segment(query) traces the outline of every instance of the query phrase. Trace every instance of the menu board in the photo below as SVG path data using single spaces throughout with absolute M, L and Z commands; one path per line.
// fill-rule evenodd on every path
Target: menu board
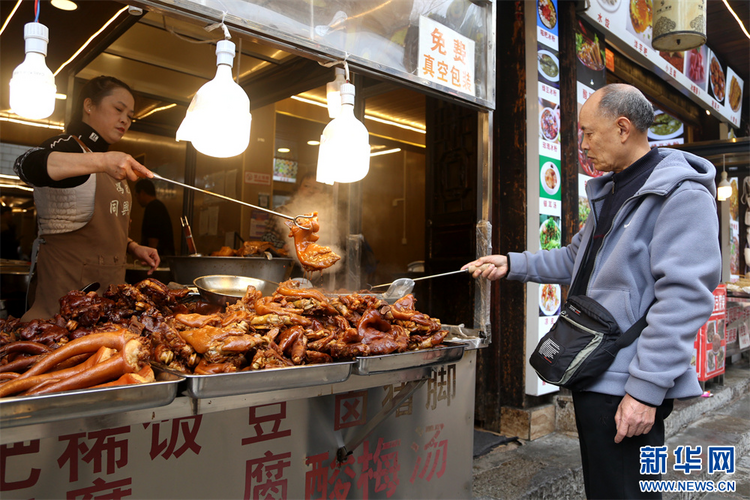
M 538 0 L 536 4 L 537 95 L 538 99 L 537 127 L 538 131 L 538 180 L 539 204 L 538 208 L 539 250 L 549 250 L 560 248 L 562 241 L 561 167 L 560 108 L 558 21 L 557 0 Z M 556 284 L 538 284 L 538 319 L 537 338 L 530 338 L 528 348 L 533 349 L 538 341 L 548 332 L 558 318 L 561 302 L 561 287 Z M 557 386 L 549 384 L 537 376 L 534 370 L 527 368 L 527 393 L 537 396 L 558 390 Z M 533 249 L 534 243 L 530 241 L 529 246 Z
M 688 95 L 695 101 L 702 105 L 735 127 L 739 127 L 741 118 L 742 96 L 745 82 L 706 45 L 684 52 L 667 52 L 654 50 L 651 44 L 653 15 L 654 11 L 653 0 L 591 0 L 589 8 L 583 15 L 605 31 L 608 41 L 628 56 L 643 66 L 653 70 L 665 80 Z

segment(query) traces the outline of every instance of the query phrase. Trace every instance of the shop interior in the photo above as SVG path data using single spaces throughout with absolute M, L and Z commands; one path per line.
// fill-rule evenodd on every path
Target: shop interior
M 72 105 L 72 98 L 87 80 L 102 74 L 116 74 L 133 88 L 136 96 L 135 120 L 126 136 L 112 148 L 128 152 L 158 175 L 269 209 L 287 208 L 302 180 L 315 174 L 321 132 L 330 120 L 326 104 L 326 83 L 334 79 L 334 67 L 325 67 L 308 58 L 278 50 L 248 36 L 232 32 L 237 51 L 232 72 L 250 97 L 252 118 L 250 145 L 243 154 L 229 158 L 212 158 L 197 152 L 186 142 L 175 142 L 175 135 L 195 91 L 214 76 L 216 69 L 215 42 L 222 34 L 206 32 L 202 23 L 158 13 L 136 11 L 91 43 L 83 60 L 75 61 L 79 68 L 70 79 L 57 78 L 58 92 L 67 92 L 68 100 L 58 101 L 54 113 L 47 121 L 53 129 L 16 124 L 4 125 L 0 142 L 30 147 L 59 132 Z M 347 236 L 355 231 L 363 235 L 361 286 L 385 283 L 408 272 L 422 270 L 425 256 L 425 95 L 387 82 L 351 73 L 370 138 L 371 158 L 369 173 L 353 195 L 348 186 L 317 184 L 318 197 L 291 206 L 300 213 L 320 212 L 321 242 L 346 256 Z M 188 254 L 179 217 L 187 215 L 199 254 L 207 256 L 223 247 L 237 248 L 245 240 L 260 240 L 270 224 L 268 214 L 157 180 L 156 193 L 171 215 L 176 252 Z M 36 230 L 32 194 L 20 181 L 9 179 L 2 193 L 3 203 L 13 208 L 13 218 L 21 248 L 21 260 L 30 253 Z M 53 68 L 58 53 L 71 53 L 70 45 L 85 43 L 71 33 L 62 40 L 54 38 L 67 15 L 47 5 L 42 17 L 52 32 L 47 61 Z M 103 24 L 124 6 L 116 2 L 80 2 L 74 18 Z M 32 15 L 31 6 L 22 4 L 3 37 L 23 39 L 22 26 Z M 9 70 L 23 54 L 12 53 L 8 44 L 3 44 L 3 81 L 10 78 Z M 135 239 L 140 238 L 143 208 L 133 201 L 130 235 Z M 361 200 L 361 223 L 350 221 L 350 198 Z M 143 279 L 146 270 L 132 264 L 128 280 Z M 344 266 L 338 264 L 331 276 L 342 275 Z

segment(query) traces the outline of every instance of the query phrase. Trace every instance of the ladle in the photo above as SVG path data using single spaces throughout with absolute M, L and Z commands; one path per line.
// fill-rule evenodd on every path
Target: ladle
M 204 194 L 210 195 L 216 197 L 271 214 L 285 219 L 292 220 L 295 225 L 301 229 L 310 230 L 311 227 L 302 225 L 297 221 L 300 219 L 306 219 L 310 218 L 310 215 L 303 215 L 291 216 L 262 207 L 254 205 L 226 196 L 205 190 L 166 178 L 158 174 L 154 173 L 154 178 L 186 188 L 194 190 Z
M 399 298 L 409 293 L 413 290 L 416 281 L 429 279 L 451 275 L 465 273 L 472 273 L 479 268 L 472 266 L 465 269 L 432 275 L 414 278 L 399 278 L 390 283 L 372 286 L 371 288 L 376 288 L 386 286 L 390 286 L 383 294 L 383 298 L 390 299 Z M 484 263 L 479 269 L 484 269 L 489 265 Z

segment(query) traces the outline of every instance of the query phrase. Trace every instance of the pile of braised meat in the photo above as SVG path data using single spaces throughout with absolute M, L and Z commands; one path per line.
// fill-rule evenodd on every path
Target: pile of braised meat
M 90 385 L 77 384 L 74 388 L 89 387 L 130 375 L 129 379 L 145 370 L 144 361 L 151 360 L 178 372 L 198 375 L 273 368 L 347 360 L 360 356 L 388 354 L 435 347 L 441 344 L 447 332 L 441 329 L 440 321 L 414 309 L 414 296 L 407 295 L 391 305 L 371 294 L 326 295 L 315 289 L 300 289 L 297 281 L 282 282 L 272 296 L 265 296 L 250 286 L 242 299 L 224 309 L 202 301 L 189 300 L 188 289 L 173 290 L 153 278 L 134 284 L 112 286 L 102 295 L 73 291 L 60 299 L 60 313 L 53 318 L 22 323 L 18 319 L 0 320 L 0 396 L 23 393 L 32 387 L 28 383 L 16 384 L 25 388 L 19 392 L 2 391 L 10 380 L 40 373 L 39 363 L 46 363 L 44 372 L 61 369 L 46 359 L 67 348 L 78 364 L 97 364 L 89 359 L 103 346 L 113 350 L 105 359 L 113 358 L 130 341 L 136 339 L 142 347 L 129 354 L 131 363 L 111 380 L 89 377 Z M 85 351 L 74 351 L 69 345 L 87 344 Z M 88 369 L 82 365 L 76 373 Z

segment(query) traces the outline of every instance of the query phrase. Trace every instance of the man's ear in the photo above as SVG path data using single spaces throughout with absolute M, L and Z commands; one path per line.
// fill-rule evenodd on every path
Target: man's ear
M 616 120 L 616 124 L 619 130 L 619 134 L 621 137 L 621 139 L 627 139 L 632 131 L 632 124 L 629 119 L 624 117 L 620 117 Z

